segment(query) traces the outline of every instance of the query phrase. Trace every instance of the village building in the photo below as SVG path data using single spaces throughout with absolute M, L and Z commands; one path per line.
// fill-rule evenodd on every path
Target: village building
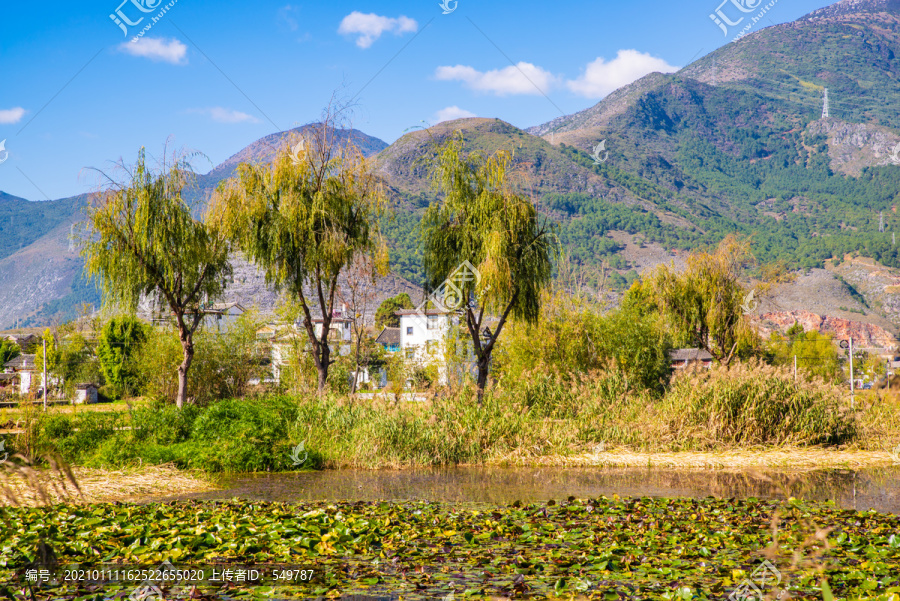
M 19 394 L 28 394 L 36 377 L 35 355 L 31 354 L 21 354 L 3 365 L 4 373 L 14 389 Z M 43 385 L 43 376 L 41 373 L 40 379 Z
M 92 404 L 98 402 L 98 385 L 91 383 L 83 383 L 75 385 L 75 396 L 73 400 L 73 404 Z
M 675 349 L 669 352 L 671 364 L 675 370 L 682 370 L 693 365 L 709 368 L 713 362 L 713 358 L 711 354 L 705 350 L 697 348 L 684 348 L 682 349 Z

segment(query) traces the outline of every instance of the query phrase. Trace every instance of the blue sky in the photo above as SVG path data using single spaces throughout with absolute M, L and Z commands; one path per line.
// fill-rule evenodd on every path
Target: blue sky
M 260 137 L 316 120 L 335 89 L 357 101 L 353 126 L 391 143 L 411 127 L 455 116 L 497 117 L 523 128 L 590 107 L 610 91 L 650 71 L 676 69 L 730 41 L 738 26 L 725 36 L 710 18 L 721 0 L 556 2 L 447 0 L 447 15 L 437 0 L 382 2 L 216 2 L 207 0 L 87 0 L 78 3 L 46 1 L 38 4 L 5 0 L 0 27 L 0 142 L 0 191 L 33 200 L 55 199 L 96 189 L 98 177 L 91 167 L 107 169 L 120 158 L 132 163 L 141 145 L 157 155 L 166 143 L 204 153 L 210 161 L 197 160 L 194 168 L 203 173 Z M 779 0 L 756 28 L 792 20 L 832 2 L 825 0 Z M 729 3 L 721 9 L 735 19 L 737 14 Z M 731 0 L 753 6 L 762 0 Z M 137 42 L 128 42 L 150 25 Z M 131 28 L 119 16 L 138 24 Z M 124 23 L 121 29 L 109 15 Z

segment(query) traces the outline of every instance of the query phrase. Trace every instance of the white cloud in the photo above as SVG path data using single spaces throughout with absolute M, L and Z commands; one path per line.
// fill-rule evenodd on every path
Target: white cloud
M 459 65 L 438 67 L 434 76 L 439 80 L 451 81 L 455 80 L 464 82 L 469 87 L 474 90 L 491 92 L 500 96 L 512 94 L 527 94 L 536 95 L 548 93 L 557 83 L 557 77 L 542 68 L 527 62 L 520 62 L 515 66 L 509 66 L 502 69 L 481 72 L 470 66 Z
M 566 85 L 574 93 L 590 98 L 600 98 L 604 97 L 613 91 L 631 83 L 652 72 L 673 73 L 681 68 L 669 64 L 664 60 L 636 50 L 620 50 L 615 59 L 607 62 L 604 58 L 600 57 L 588 64 L 584 73 L 576 79 L 567 81 Z
M 247 123 L 257 123 L 261 122 L 256 117 L 240 111 L 218 107 L 211 107 L 200 109 L 191 109 L 187 111 L 189 113 L 200 114 L 208 116 L 215 122 L 228 124 Z
M 384 32 L 390 32 L 396 35 L 417 31 L 418 23 L 413 19 L 403 16 L 396 18 L 391 18 L 371 13 L 366 14 L 355 11 L 343 18 L 338 30 L 339 34 L 360 34 L 355 43 L 361 48 L 369 48 Z
M 0 109 L 0 124 L 14 124 L 19 122 L 26 113 L 25 109 L 21 107 L 16 107 L 9 109 Z
M 147 58 L 156 61 L 167 62 L 173 64 L 187 64 L 186 51 L 187 53 L 187 46 L 178 40 L 174 39 L 168 40 L 164 38 L 155 38 L 143 37 L 134 42 L 125 42 L 118 47 L 120 51 L 135 56 Z
M 435 123 L 465 118 L 470 118 L 477 117 L 477 115 L 469 111 L 462 109 L 455 105 L 440 109 L 435 115 Z
M 291 31 L 297 31 L 299 28 L 298 16 L 299 8 L 289 4 L 281 8 L 277 12 L 277 17 L 279 24 Z

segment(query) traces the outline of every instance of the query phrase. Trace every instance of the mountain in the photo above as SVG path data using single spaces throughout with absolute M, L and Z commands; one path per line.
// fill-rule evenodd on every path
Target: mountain
M 677 248 L 711 244 L 729 231 L 755 235 L 755 249 L 763 260 L 781 259 L 803 268 L 820 267 L 823 261 L 855 250 L 898 268 L 900 261 L 891 233 L 896 227 L 895 198 L 900 190 L 898 111 L 900 104 L 900 62 L 893 51 L 900 46 L 900 9 L 897 2 L 845 0 L 791 23 L 767 28 L 725 46 L 671 75 L 653 74 L 619 90 L 587 110 L 527 130 L 586 159 L 594 146 L 603 140 L 611 158 L 596 169 L 624 181 L 613 170 L 626 173 L 646 188 L 628 188 L 658 207 L 669 208 L 694 226 L 693 230 L 678 224 L 648 232 L 646 223 L 630 233 L 648 234 L 646 240 Z M 589 201 L 571 204 L 572 216 L 559 220 L 564 230 L 608 212 L 609 207 Z M 826 87 L 829 93 L 829 117 L 821 118 Z M 883 232 L 879 232 L 882 211 L 887 213 Z
M 0 192 L 0 310 L 0 328 L 16 325 L 42 325 L 54 322 L 63 322 L 76 316 L 81 302 L 99 306 L 100 295 L 96 287 L 83 277 L 83 262 L 70 243 L 73 227 L 84 219 L 81 210 L 90 195 L 82 195 L 58 200 L 34 202 Z M 319 124 L 308 125 L 264 137 L 238 152 L 206 174 L 200 175 L 184 195 L 187 201 L 198 207 L 212 194 L 219 182 L 233 174 L 239 162 L 270 161 L 279 146 L 292 135 L 307 133 Z M 335 131 L 340 142 L 352 141 L 366 156 L 373 156 L 387 147 L 386 143 L 355 129 Z M 265 302 L 270 302 L 274 295 L 258 291 L 264 284 L 261 276 L 254 280 L 253 269 L 245 263 L 239 262 L 237 269 L 243 279 L 245 288 L 238 284 L 231 300 L 240 300 L 241 290 L 255 290 L 254 294 Z
M 489 153 L 501 148 L 514 151 L 512 180 L 524 194 L 532 194 L 543 217 L 555 223 L 564 248 L 574 263 L 608 274 L 607 284 L 620 289 L 658 262 L 679 261 L 691 249 L 711 247 L 730 232 L 751 236 L 754 250 L 761 262 L 783 261 L 792 268 L 817 274 L 810 282 L 828 281 L 826 298 L 816 298 L 815 315 L 852 314 L 900 323 L 900 305 L 890 284 L 868 287 L 841 278 L 840 266 L 867 256 L 893 277 L 900 265 L 900 253 L 892 232 L 900 228 L 900 77 L 900 0 L 844 0 L 795 21 L 759 30 L 714 51 L 673 74 L 654 73 L 616 91 L 586 110 L 523 130 L 497 119 L 463 119 L 406 134 L 390 146 L 357 131 L 351 134 L 366 147 L 388 186 L 394 211 L 381 225 L 391 245 L 393 267 L 399 275 L 416 282 L 422 277 L 418 221 L 435 194 L 428 177 L 436 145 L 459 130 L 468 150 Z M 199 202 L 243 160 L 266 160 L 284 135 L 276 133 L 249 146 L 198 180 L 193 199 Z M 19 237 L 20 252 L 41 241 L 33 233 Z M 846 299 L 873 296 L 857 309 Z M 826 89 L 828 93 L 828 116 L 822 117 Z M 10 307 L 0 305 L 0 326 Z M 792 303 L 789 312 L 805 309 Z
M 199 176 L 192 190 L 188 191 L 186 195 L 189 201 L 193 203 L 209 198 L 221 181 L 230 177 L 235 171 L 238 165 L 243 162 L 260 163 L 271 161 L 280 147 L 293 136 L 299 135 L 310 138 L 314 130 L 321 130 L 321 123 L 312 123 L 287 131 L 268 135 L 252 143 L 220 164 L 206 174 Z M 347 143 L 355 145 L 366 157 L 375 156 L 389 145 L 381 140 L 355 129 L 339 130 L 333 130 L 337 144 L 342 146 Z

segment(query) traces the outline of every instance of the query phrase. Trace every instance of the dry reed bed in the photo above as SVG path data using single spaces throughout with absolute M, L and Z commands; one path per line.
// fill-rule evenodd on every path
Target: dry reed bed
M 495 465 L 506 464 L 520 466 L 585 467 L 642 467 L 708 469 L 735 468 L 739 469 L 768 468 L 824 469 L 835 468 L 854 469 L 882 467 L 897 465 L 890 453 L 881 451 L 841 450 L 818 448 L 788 448 L 749 450 L 654 452 L 642 452 L 619 448 L 598 452 L 585 453 L 567 456 L 549 456 L 543 457 L 511 455 L 502 459 L 492 460 L 490 464 Z
M 26 471 L 20 470 L 5 470 L 0 475 L 0 505 L 28 505 L 64 502 L 76 503 L 142 502 L 165 496 L 171 496 L 202 492 L 216 489 L 215 485 L 197 472 L 180 470 L 170 465 L 157 466 L 146 466 L 117 470 L 110 470 L 76 467 L 71 469 L 71 479 L 59 470 L 42 468 Z

